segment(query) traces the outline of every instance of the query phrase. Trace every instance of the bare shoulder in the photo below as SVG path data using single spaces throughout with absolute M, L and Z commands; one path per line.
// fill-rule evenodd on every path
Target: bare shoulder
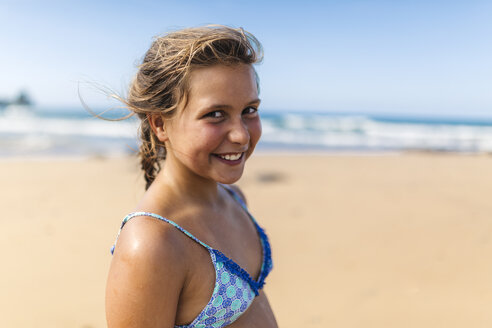
M 245 204 L 247 205 L 247 201 L 246 198 L 244 194 L 241 190 L 237 185 L 227 185 L 233 190 L 235 191 L 238 196 L 242 199 Z
M 106 314 L 109 328 L 114 327 L 170 327 L 174 325 L 178 300 L 186 278 L 187 264 L 183 255 L 186 250 L 178 231 L 172 226 L 150 217 L 135 217 L 127 222 L 121 233 L 113 256 L 106 289 Z

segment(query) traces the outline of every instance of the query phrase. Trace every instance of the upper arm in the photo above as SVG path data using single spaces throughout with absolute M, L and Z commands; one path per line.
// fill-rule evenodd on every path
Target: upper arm
M 173 234 L 172 227 L 168 227 L 150 219 L 131 220 L 127 225 L 135 224 L 130 227 L 125 227 L 122 232 L 112 261 L 107 283 L 106 294 L 106 315 L 109 328 L 138 327 L 173 327 L 175 319 L 179 297 L 185 278 L 186 269 L 183 263 L 180 248 L 172 242 Z
M 237 185 L 229 185 L 231 189 L 233 189 L 236 194 L 241 198 L 245 205 L 247 205 L 247 203 L 246 198 L 244 194 L 241 190 Z

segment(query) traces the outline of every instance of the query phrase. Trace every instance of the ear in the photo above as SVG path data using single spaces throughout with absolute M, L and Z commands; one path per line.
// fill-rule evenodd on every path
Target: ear
M 162 116 L 161 114 L 155 113 L 153 114 L 147 114 L 147 118 L 150 125 L 155 135 L 157 136 L 158 140 L 164 143 L 168 140 L 167 132 L 165 128 L 165 121 Z

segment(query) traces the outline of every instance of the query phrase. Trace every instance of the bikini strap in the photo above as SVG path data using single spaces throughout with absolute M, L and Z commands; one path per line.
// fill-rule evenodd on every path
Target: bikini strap
M 246 204 L 243 199 L 232 187 L 228 185 L 220 184 L 241 206 L 257 227 L 258 225 L 258 224 L 255 219 L 251 214 L 248 209 Z
M 111 248 L 111 254 L 113 254 L 117 241 L 122 230 L 125 224 L 131 219 L 138 216 L 147 216 L 155 218 L 168 223 L 172 225 L 179 230 L 196 242 L 204 247 L 208 250 L 212 250 L 212 248 L 198 239 L 189 232 L 180 226 L 176 223 L 157 214 L 148 212 L 134 212 L 127 215 L 123 220 L 121 226 L 119 230 L 114 244 Z
M 221 186 L 225 188 L 242 207 L 250 218 L 254 224 L 259 234 L 261 243 L 263 247 L 263 261 L 260 273 L 259 282 L 258 288 L 262 288 L 266 277 L 273 268 L 273 263 L 271 257 L 271 249 L 269 241 L 267 236 L 263 228 L 259 225 L 255 219 L 249 211 L 243 199 L 238 194 L 235 190 L 228 185 L 220 184 Z

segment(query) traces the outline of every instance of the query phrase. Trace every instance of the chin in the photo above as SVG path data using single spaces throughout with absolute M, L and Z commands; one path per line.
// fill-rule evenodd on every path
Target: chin
M 214 180 L 218 183 L 225 184 L 233 184 L 237 182 L 242 177 L 240 176 L 238 177 L 222 178 Z
M 242 169 L 241 172 L 236 173 L 238 174 L 234 174 L 227 176 L 220 176 L 215 179 L 214 179 L 217 183 L 226 184 L 232 184 L 238 181 L 242 177 L 243 173 Z

